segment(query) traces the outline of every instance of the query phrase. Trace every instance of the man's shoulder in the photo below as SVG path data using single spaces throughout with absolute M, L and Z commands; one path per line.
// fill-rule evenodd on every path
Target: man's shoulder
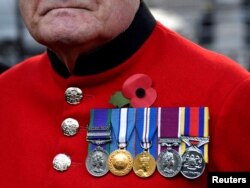
M 195 43 L 175 32 L 158 23 L 153 34 L 153 39 L 151 44 L 155 42 L 160 50 L 156 51 L 157 55 L 165 65 L 162 68 L 166 67 L 166 69 L 179 69 L 176 71 L 181 71 L 201 74 L 206 73 L 212 75 L 222 76 L 221 72 L 222 74 L 230 76 L 237 75 L 245 77 L 249 77 L 249 72 L 243 68 L 240 64 L 222 54 L 207 49 Z
M 216 108 L 220 108 L 223 102 L 234 89 L 250 78 L 250 73 L 238 63 L 231 59 L 221 54 L 204 48 L 198 45 L 176 33 L 166 28 L 159 23 L 152 34 L 151 43 L 149 40 L 147 49 L 144 56 L 142 56 L 143 60 L 142 65 L 147 64 L 144 62 L 148 62 L 150 68 L 150 72 L 153 72 L 151 77 L 159 82 L 159 87 L 164 93 L 169 92 L 173 93 L 173 100 L 177 100 L 177 95 L 180 96 L 178 100 L 183 102 L 176 102 L 176 104 L 183 104 L 186 100 L 190 104 L 205 104 L 218 102 Z M 250 84 L 248 82 L 241 86 L 250 88 Z M 154 48 L 157 46 L 157 50 Z
M 8 96 L 12 97 L 16 95 L 16 93 L 30 90 L 32 88 L 33 84 L 41 83 L 44 78 L 44 77 L 48 76 L 48 70 L 51 70 L 50 65 L 48 62 L 48 58 L 46 54 L 46 53 L 43 54 L 34 56 L 27 59 L 10 68 L 10 69 L 1 74 L 0 77 L 1 92 L 3 96 Z
M 2 82 L 2 80 L 6 81 L 10 79 L 18 79 L 18 77 L 27 77 L 27 76 L 36 74 L 35 70 L 36 71 L 42 67 L 44 66 L 42 65 L 47 63 L 45 62 L 48 62 L 47 52 L 42 54 L 36 55 L 28 58 L 22 61 L 10 68 L 2 74 L 1 74 L 0 78 L 0 82 Z

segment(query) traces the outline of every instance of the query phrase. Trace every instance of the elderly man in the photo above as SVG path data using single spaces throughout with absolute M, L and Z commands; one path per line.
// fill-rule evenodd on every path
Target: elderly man
M 219 54 L 203 49 L 166 28 L 154 19 L 144 3 L 138 0 L 19 0 L 21 12 L 27 27 L 34 38 L 39 42 L 48 47 L 47 52 L 26 60 L 2 74 L 0 78 L 1 92 L 0 131 L 1 135 L 0 188 L 13 187 L 75 187 L 95 187 L 114 188 L 123 187 L 183 187 L 188 188 L 203 187 L 207 185 L 207 171 L 250 171 L 249 150 L 243 146 L 249 146 L 250 106 L 250 74 L 231 60 Z M 147 178 L 139 178 L 132 171 L 121 178 L 110 173 L 98 178 L 89 174 L 86 169 L 85 162 L 88 152 L 88 145 L 86 141 L 87 127 L 90 121 L 90 110 L 97 108 L 111 109 L 115 107 L 108 102 L 115 92 L 121 90 L 124 82 L 132 75 L 145 75 L 134 79 L 138 87 L 135 91 L 136 100 L 131 100 L 132 107 L 169 107 L 192 106 L 207 106 L 210 112 L 209 133 L 210 138 L 209 147 L 209 161 L 203 175 L 193 181 L 183 177 L 180 172 L 175 178 L 167 178 L 160 175 L 157 171 L 151 176 Z M 147 91 L 143 86 L 151 88 Z M 128 83 L 127 89 L 131 88 Z

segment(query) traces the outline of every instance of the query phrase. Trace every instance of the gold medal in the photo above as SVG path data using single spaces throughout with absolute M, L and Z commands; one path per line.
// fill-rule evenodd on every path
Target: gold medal
M 156 163 L 154 157 L 147 151 L 143 151 L 143 152 L 136 156 L 134 160 L 133 169 L 136 175 L 142 178 L 146 178 L 151 176 L 154 172 L 156 168 Z
M 128 174 L 131 170 L 133 167 L 133 159 L 130 153 L 124 149 L 119 149 L 114 151 L 109 155 L 108 162 L 108 166 L 111 173 L 117 176 L 124 176 Z

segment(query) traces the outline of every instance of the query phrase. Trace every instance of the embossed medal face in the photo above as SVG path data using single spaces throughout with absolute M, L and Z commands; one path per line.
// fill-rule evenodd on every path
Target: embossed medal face
M 108 153 L 102 149 L 95 149 L 97 150 L 93 150 L 87 157 L 86 162 L 86 167 L 89 173 L 92 175 L 97 177 L 104 176 L 108 171 L 107 161 L 108 157 Z
M 189 179 L 194 179 L 200 177 L 204 171 L 205 167 L 205 162 L 201 153 L 198 149 L 196 150 L 190 150 L 186 149 L 188 150 L 183 154 L 182 159 L 183 157 L 183 165 L 181 171 L 182 175 Z
M 133 170 L 137 176 L 141 177 L 142 178 L 146 178 L 152 175 L 154 172 L 156 168 L 156 163 L 154 157 L 149 153 L 144 151 L 135 157 L 133 165 Z
M 181 157 L 177 151 L 173 149 L 168 149 L 160 153 L 157 159 L 157 168 L 159 172 L 162 176 L 170 178 L 175 176 L 180 172 L 182 165 L 182 161 Z
M 129 173 L 131 170 L 133 166 L 133 159 L 130 153 L 127 151 L 123 149 L 118 149 L 120 150 L 116 150 L 111 153 L 108 159 L 108 165 L 110 172 L 117 176 L 123 176 Z

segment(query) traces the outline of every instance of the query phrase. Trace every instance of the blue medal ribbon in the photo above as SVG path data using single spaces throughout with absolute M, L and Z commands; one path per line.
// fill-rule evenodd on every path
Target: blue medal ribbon
M 110 145 L 109 141 L 111 138 L 111 110 L 109 109 L 92 109 L 91 112 L 90 123 L 88 128 L 87 139 L 89 142 L 89 146 L 88 148 L 89 152 L 93 151 L 97 146 L 97 144 L 94 144 L 94 142 L 103 141 L 105 142 L 99 146 L 109 153 L 110 151 Z
M 152 156 L 153 155 L 156 159 L 157 155 L 157 139 L 156 135 L 158 122 L 158 109 L 156 108 L 139 108 L 137 109 L 136 120 L 136 130 L 137 135 L 136 144 L 136 155 L 144 151 L 144 149 L 149 148 L 148 150 Z
M 112 139 L 111 147 L 111 151 L 113 151 L 120 147 L 122 145 L 124 145 L 126 150 L 127 150 L 132 154 L 130 155 L 134 156 L 134 145 L 131 143 L 134 143 L 134 139 L 133 135 L 135 126 L 135 121 L 136 109 L 132 108 L 119 108 L 115 109 L 112 109 L 111 121 L 112 127 L 112 138 L 116 138 L 114 139 Z

